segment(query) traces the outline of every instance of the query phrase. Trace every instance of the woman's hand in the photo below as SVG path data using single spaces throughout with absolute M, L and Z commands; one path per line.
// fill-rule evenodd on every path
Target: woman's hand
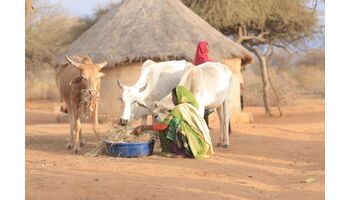
M 138 126 L 134 129 L 133 133 L 138 135 L 141 134 L 142 129 L 142 125 L 139 126 Z

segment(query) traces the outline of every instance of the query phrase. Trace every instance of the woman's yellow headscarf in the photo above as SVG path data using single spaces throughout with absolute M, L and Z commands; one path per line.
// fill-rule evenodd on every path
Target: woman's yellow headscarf
M 197 101 L 191 92 L 184 86 L 177 86 L 176 89 L 176 93 L 177 99 L 179 104 L 184 103 L 188 103 L 192 105 L 193 106 L 198 109 L 198 103 Z

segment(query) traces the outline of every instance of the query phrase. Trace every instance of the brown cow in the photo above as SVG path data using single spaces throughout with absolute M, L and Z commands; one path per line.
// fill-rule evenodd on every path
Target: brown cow
M 74 146 L 73 151 L 78 152 L 83 144 L 80 117 L 81 119 L 82 114 L 92 118 L 93 122 L 93 130 L 97 138 L 101 139 L 97 130 L 98 120 L 98 105 L 99 91 L 101 82 L 100 78 L 105 74 L 99 71 L 108 63 L 106 62 L 97 64 L 93 64 L 91 58 L 87 56 L 81 57 L 75 57 L 78 62 L 75 61 L 67 56 L 66 57 L 69 63 L 59 65 L 59 68 L 57 76 L 57 81 L 59 88 L 61 100 L 65 102 L 70 116 L 70 139 L 66 147 L 70 149 Z

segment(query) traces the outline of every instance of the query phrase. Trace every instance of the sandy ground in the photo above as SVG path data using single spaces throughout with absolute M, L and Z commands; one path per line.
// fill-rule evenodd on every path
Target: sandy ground
M 87 144 L 80 155 L 75 155 L 72 151 L 65 149 L 69 133 L 69 125 L 65 122 L 57 123 L 57 116 L 65 117 L 53 111 L 54 102 L 39 101 L 26 103 L 26 110 L 25 157 L 26 169 L 25 173 L 26 193 L 26 199 L 81 199 L 85 200 L 100 199 L 130 199 L 134 200 L 149 199 L 264 199 L 293 199 L 324 199 L 324 168 L 325 164 L 324 157 L 324 100 L 315 98 L 304 98 L 297 101 L 296 105 L 284 108 L 285 116 L 281 118 L 263 116 L 263 107 L 251 107 L 245 108 L 254 115 L 254 122 L 250 124 L 237 124 L 233 126 L 233 133 L 230 137 L 231 146 L 227 149 L 215 148 L 215 155 L 205 160 L 199 160 L 180 158 L 167 158 L 156 155 L 140 158 L 117 158 L 105 156 L 93 157 L 85 156 L 84 153 L 92 150 L 96 141 L 90 124 L 83 123 L 83 137 Z M 216 144 L 218 137 L 218 124 L 216 114 L 211 114 L 212 140 Z M 308 183 L 308 179 L 312 177 L 314 181 Z

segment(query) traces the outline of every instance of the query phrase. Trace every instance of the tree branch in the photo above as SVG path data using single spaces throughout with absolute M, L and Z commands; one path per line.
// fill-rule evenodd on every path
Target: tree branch
M 254 53 L 256 55 L 257 55 L 258 58 L 260 54 L 261 56 L 261 53 L 259 49 L 255 47 L 253 47 L 245 43 L 242 43 L 242 45 L 250 51 Z
M 289 55 L 292 55 L 292 53 L 288 47 L 287 46 L 274 43 L 272 43 L 272 45 L 282 49 L 286 51 Z
M 255 40 L 262 43 L 266 43 L 269 41 L 264 38 L 264 36 L 270 33 L 266 32 L 262 32 L 256 36 L 248 35 L 243 35 L 243 32 L 241 36 L 239 34 L 238 40 L 237 38 L 236 42 L 241 44 L 243 42 L 249 40 Z
M 272 50 L 273 46 L 272 43 L 270 43 L 268 48 L 266 52 L 265 51 L 264 56 L 270 56 L 272 54 L 273 48 Z

